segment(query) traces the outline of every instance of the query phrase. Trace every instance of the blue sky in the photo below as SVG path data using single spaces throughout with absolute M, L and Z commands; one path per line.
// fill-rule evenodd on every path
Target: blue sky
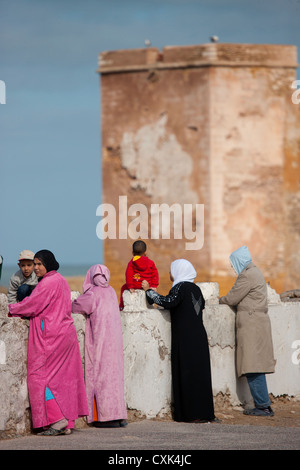
M 6 83 L 6 104 L 0 106 L 0 156 L 1 160 L 0 253 L 7 265 L 14 265 L 21 250 L 26 248 L 35 251 L 46 248 L 52 250 L 61 264 L 94 264 L 102 261 L 102 245 L 96 234 L 96 208 L 101 202 L 101 158 L 100 113 L 101 109 L 100 80 L 97 70 L 98 54 L 106 50 L 144 48 L 144 39 L 150 39 L 153 47 L 208 43 L 211 35 L 218 35 L 221 42 L 280 44 L 294 44 L 300 48 L 300 0 L 114 0 L 0 0 L 0 79 Z

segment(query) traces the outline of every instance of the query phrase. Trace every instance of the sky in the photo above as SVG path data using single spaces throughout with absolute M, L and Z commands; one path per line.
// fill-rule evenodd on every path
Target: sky
M 179 46 L 209 43 L 211 35 L 217 35 L 220 43 L 291 44 L 300 47 L 300 0 L 55 0 L 0 0 L 0 79 L 6 85 L 6 103 L 0 105 L 0 253 L 4 259 L 4 265 L 16 265 L 20 250 L 29 249 L 35 252 L 45 248 L 53 251 L 61 265 L 88 265 L 102 262 L 102 242 L 96 237 L 96 226 L 99 221 L 95 211 L 101 202 L 101 108 L 100 77 L 97 72 L 98 54 L 108 50 L 145 48 L 145 39 L 149 39 L 153 47 Z

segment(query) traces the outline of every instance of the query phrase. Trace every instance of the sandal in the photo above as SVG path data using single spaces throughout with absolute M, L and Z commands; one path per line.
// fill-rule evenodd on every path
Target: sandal
M 194 423 L 202 423 L 200 424 L 207 423 L 221 423 L 221 420 L 218 418 L 215 418 L 211 419 L 197 419 L 189 422 Z
M 69 431 L 64 428 L 59 430 L 60 429 L 54 429 L 54 428 L 50 426 L 48 429 L 42 432 L 38 433 L 39 436 L 55 436 L 67 434 L 66 431 Z
M 69 435 L 73 433 L 73 429 L 69 428 L 65 429 L 67 428 L 64 429 L 64 434 L 67 435 Z

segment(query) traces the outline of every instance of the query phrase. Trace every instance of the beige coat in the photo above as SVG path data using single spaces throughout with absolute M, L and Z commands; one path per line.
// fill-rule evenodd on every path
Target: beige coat
M 237 307 L 236 328 L 237 341 L 236 360 L 237 373 L 239 377 L 248 373 L 273 373 L 275 369 L 275 364 L 270 320 L 268 315 L 267 288 L 264 278 L 260 270 L 259 270 L 252 261 L 239 275 L 234 285 L 227 295 L 220 298 L 220 303 Z

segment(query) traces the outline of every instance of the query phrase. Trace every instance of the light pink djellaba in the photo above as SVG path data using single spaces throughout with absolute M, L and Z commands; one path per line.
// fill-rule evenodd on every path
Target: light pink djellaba
M 94 422 L 94 397 L 96 401 L 98 421 L 107 421 L 128 419 L 124 395 L 124 366 L 123 343 L 121 320 L 117 296 L 114 289 L 109 285 L 110 273 L 108 268 L 103 265 L 94 265 L 88 271 L 83 286 L 83 294 L 72 302 L 72 312 L 87 315 L 85 334 L 85 380 L 89 410 L 88 423 Z
M 57 271 L 51 271 L 46 273 L 30 295 L 21 302 L 9 305 L 10 315 L 14 317 L 22 317 L 30 319 L 28 347 L 27 381 L 34 429 L 49 425 L 46 409 L 46 386 L 51 390 L 62 413 L 67 420 L 73 421 L 80 417 L 88 415 L 88 409 L 83 371 L 77 334 L 71 314 L 71 292 L 66 280 Z

